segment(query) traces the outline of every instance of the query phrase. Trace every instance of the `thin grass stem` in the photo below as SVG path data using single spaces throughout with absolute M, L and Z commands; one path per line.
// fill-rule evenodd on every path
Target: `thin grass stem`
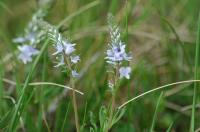
M 131 102 L 136 100 L 146 95 L 157 91 L 168 87 L 181 84 L 190 83 L 196 82 L 200 82 L 200 80 L 185 80 L 187 81 L 182 81 L 168 84 L 158 87 L 143 93 L 127 101 L 118 107 L 118 109 L 120 109 L 124 107 L 128 104 L 131 103 Z
M 156 106 L 155 112 L 153 117 L 152 124 L 150 130 L 150 132 L 153 132 L 154 130 L 155 123 L 158 111 L 158 108 L 160 104 L 160 102 L 163 96 L 163 92 L 162 91 L 158 99 Z
M 35 82 L 27 84 L 30 86 L 37 86 L 44 85 L 57 86 L 65 89 L 72 90 L 82 95 L 84 95 L 84 93 L 80 91 L 67 86 L 55 83 L 51 82 Z M 4 78 L 3 81 L 12 85 L 16 85 L 16 83 L 15 82 Z
M 196 46 L 195 61 L 195 65 L 194 78 L 195 80 L 199 79 L 198 73 L 199 61 L 199 57 L 200 53 L 199 55 L 200 50 L 199 52 L 200 48 L 200 17 L 199 15 L 198 28 L 197 35 Z M 197 98 L 197 82 L 194 82 L 194 86 L 193 97 L 192 109 L 191 118 L 190 131 L 193 132 L 195 131 L 195 114 L 196 108 L 195 110 Z

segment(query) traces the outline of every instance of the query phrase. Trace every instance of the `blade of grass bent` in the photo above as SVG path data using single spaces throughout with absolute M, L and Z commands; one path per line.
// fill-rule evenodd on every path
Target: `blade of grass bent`
M 168 84 L 158 87 L 143 93 L 137 96 L 132 98 L 124 103 L 117 108 L 120 109 L 124 107 L 128 104 L 144 96 L 148 94 L 150 94 L 157 91 L 171 86 L 183 84 L 188 83 L 200 82 L 200 80 L 185 80 L 187 81 L 182 81 Z

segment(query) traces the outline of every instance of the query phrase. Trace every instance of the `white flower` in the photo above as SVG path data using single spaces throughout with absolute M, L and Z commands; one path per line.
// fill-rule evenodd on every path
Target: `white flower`
M 72 70 L 72 76 L 75 78 L 79 76 L 79 75 L 76 70 Z
M 65 53 L 66 55 L 70 55 L 71 53 L 75 51 L 75 47 L 74 49 L 75 44 L 68 43 L 64 42 L 63 44 Z
M 28 44 L 33 45 L 37 44 L 40 40 L 42 38 L 43 34 L 40 32 L 36 33 L 38 32 L 30 32 L 25 35 L 26 36 L 20 37 L 13 39 L 13 42 L 15 43 L 26 44 L 24 43 Z
M 49 36 L 52 41 L 53 41 L 55 48 L 56 52 L 52 54 L 57 56 L 56 57 L 56 58 L 58 61 L 57 65 L 54 67 L 59 67 L 64 65 L 66 66 L 62 68 L 68 68 L 72 77 L 74 77 L 74 78 L 79 76 L 79 74 L 74 70 L 75 66 L 74 64 L 78 63 L 80 61 L 80 57 L 76 55 L 75 55 L 74 51 L 76 50 L 75 47 L 76 44 L 71 43 L 68 39 L 64 38 L 60 32 L 53 26 L 52 25 L 47 23 L 47 22 L 43 22 L 44 24 L 46 23 L 47 26 L 45 27 L 44 25 L 44 29 L 47 30 L 48 34 L 48 38 Z
M 130 79 L 131 68 L 129 67 L 122 67 L 119 69 L 120 77 L 121 78 L 125 77 L 126 79 Z
M 20 53 L 18 57 L 24 64 L 27 64 L 27 62 L 31 62 L 32 61 L 32 57 L 27 55 L 28 54 Z
M 63 52 L 63 45 L 59 42 L 57 42 L 56 46 L 55 44 L 56 52 L 52 54 L 55 55 L 56 55 Z
M 117 62 L 120 62 L 124 60 L 129 61 L 130 61 L 131 57 L 125 52 L 125 48 L 126 46 L 121 42 L 117 45 L 113 44 L 111 45 L 111 49 L 108 49 L 107 51 L 107 55 L 106 60 L 107 58 L 107 63 L 114 64 Z
M 120 30 L 118 26 L 114 23 L 113 22 L 113 18 L 112 14 L 109 14 L 108 16 L 108 20 L 110 36 L 111 40 L 110 41 L 109 48 L 106 53 L 107 56 L 104 58 L 108 61 L 106 62 L 110 64 L 116 65 L 116 63 L 122 64 L 120 63 L 123 61 L 129 61 L 133 58 L 129 55 L 131 54 L 126 53 L 126 49 L 125 51 L 126 46 L 125 43 L 122 42 L 120 38 L 121 38 Z
M 72 63 L 76 64 L 76 62 L 77 64 L 79 60 L 80 62 L 80 57 L 78 56 L 71 56 L 70 58 Z
M 63 50 L 65 54 L 68 55 L 69 55 L 75 51 L 75 47 L 74 49 L 75 44 L 68 43 L 68 42 L 60 40 L 63 38 L 58 37 L 59 40 L 57 42 L 55 46 L 56 50 L 56 52 L 52 54 L 55 55 L 56 55 L 63 52 Z
M 18 57 L 19 59 L 23 61 L 24 64 L 28 63 L 26 62 L 31 62 L 32 60 L 32 56 L 36 55 L 40 52 L 38 50 L 33 47 L 29 45 L 24 45 L 22 46 L 18 46 L 18 48 L 20 52 L 20 53 Z
M 64 56 L 61 56 L 60 60 L 56 66 L 53 67 L 59 67 L 65 65 L 64 58 Z

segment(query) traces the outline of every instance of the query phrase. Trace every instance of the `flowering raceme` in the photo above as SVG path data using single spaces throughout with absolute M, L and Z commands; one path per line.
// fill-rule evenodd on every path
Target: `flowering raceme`
M 121 35 L 118 26 L 117 27 L 113 21 L 113 17 L 110 13 L 108 16 L 108 20 L 109 30 L 111 40 L 110 40 L 108 48 L 106 52 L 106 58 L 105 56 L 106 61 L 110 66 L 109 72 L 111 75 L 109 76 L 108 85 L 110 92 L 111 90 L 112 97 L 111 95 L 110 105 L 108 108 L 108 110 L 105 110 L 107 109 L 103 107 L 100 109 L 108 114 L 104 114 L 102 115 L 107 115 L 107 118 L 104 118 L 103 124 L 101 124 L 102 128 L 103 131 L 108 132 L 109 132 L 112 127 L 121 117 L 120 115 L 123 115 L 124 111 L 125 110 L 119 110 L 115 109 L 116 95 L 119 87 L 120 79 L 124 78 L 129 79 L 130 79 L 131 69 L 131 67 L 126 65 L 131 61 L 132 58 L 130 54 L 126 52 L 126 47 L 125 43 L 121 41 Z
M 75 45 L 77 44 L 72 43 L 67 39 L 63 37 L 61 33 L 57 30 L 57 28 L 45 21 L 42 20 L 38 22 L 38 24 L 43 31 L 46 32 L 47 36 L 47 39 L 50 39 L 53 43 L 54 49 L 55 47 L 55 51 L 52 55 L 56 56 L 56 58 L 58 61 L 56 66 L 54 67 L 60 67 L 70 72 L 70 74 L 68 75 L 70 79 L 70 87 L 74 88 L 73 89 L 72 97 L 73 103 L 74 112 L 76 127 L 76 131 L 78 132 L 80 131 L 78 114 L 76 97 L 75 94 L 75 78 L 79 77 L 79 75 L 77 71 L 76 70 L 76 64 L 80 61 L 80 57 L 74 53 L 76 49 L 75 50 Z
M 121 36 L 120 31 L 119 33 L 119 28 L 111 22 L 112 20 L 110 19 L 113 19 L 111 15 L 109 15 L 108 18 L 109 27 L 110 31 L 111 41 L 109 44 L 109 47 L 106 53 L 107 56 L 105 58 L 107 63 L 113 65 L 113 67 L 116 67 L 117 64 L 120 67 L 116 70 L 119 70 L 120 78 L 126 77 L 124 78 L 129 79 L 130 79 L 131 68 L 129 67 L 122 67 L 122 62 L 126 62 L 125 61 L 129 62 L 132 58 L 130 54 L 128 53 L 126 53 L 126 47 L 125 43 L 122 42 L 120 38 Z
M 80 75 L 76 72 L 75 67 L 74 65 L 78 63 L 80 61 L 80 57 L 74 53 L 76 49 L 75 48 L 76 44 L 72 43 L 67 39 L 63 37 L 61 33 L 59 33 L 57 29 L 52 25 L 42 20 L 38 22 L 40 23 L 39 24 L 43 31 L 44 30 L 47 34 L 52 41 L 53 41 L 53 45 L 55 49 L 55 51 L 52 55 L 56 56 L 57 61 L 57 65 L 53 66 L 56 67 L 66 67 L 71 73 L 72 77 L 76 78 L 77 77 Z
M 39 53 L 37 49 L 35 48 L 40 41 L 44 39 L 44 37 L 45 33 L 43 31 L 39 30 L 39 28 L 37 24 L 37 21 L 43 19 L 44 16 L 46 15 L 42 9 L 40 9 L 34 14 L 31 20 L 28 24 L 28 25 L 25 29 L 25 34 L 23 36 L 13 39 L 13 42 L 16 43 L 20 44 L 20 46 L 18 46 L 19 52 L 20 52 L 18 58 L 25 64 L 27 64 L 27 62 L 31 62 L 32 61 L 32 57 L 38 54 Z

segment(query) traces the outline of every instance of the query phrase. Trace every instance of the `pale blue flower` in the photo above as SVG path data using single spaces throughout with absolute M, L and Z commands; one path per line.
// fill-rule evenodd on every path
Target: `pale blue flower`
M 62 35 L 55 27 L 48 23 L 44 21 L 41 21 L 42 24 L 41 25 L 44 30 L 46 30 L 48 37 L 52 40 L 54 44 L 55 52 L 54 51 L 53 55 L 56 55 L 56 59 L 58 60 L 57 65 L 54 67 L 59 67 L 64 65 L 66 66 L 61 68 L 68 68 L 70 71 L 72 77 L 77 77 L 79 74 L 74 70 L 75 66 L 74 64 L 78 63 L 80 61 L 80 57 L 76 55 L 75 55 L 74 51 L 76 50 L 75 47 L 76 44 L 71 43 L 69 40 L 62 36 Z
M 72 76 L 75 78 L 79 76 L 79 75 L 76 70 L 72 70 Z
M 56 42 L 58 43 L 55 45 L 56 52 L 52 54 L 55 55 L 56 55 L 63 52 L 63 46 L 60 42 Z
M 37 43 L 37 39 L 40 39 L 36 37 L 38 37 L 36 32 L 31 32 L 26 36 L 26 40 L 30 42 L 31 46 L 33 43 L 33 45 Z M 39 33 L 38 32 L 38 34 L 39 34 Z
M 44 32 L 40 31 L 32 31 L 28 32 L 23 36 L 15 38 L 13 40 L 14 43 L 24 44 L 35 45 L 41 41 L 44 37 Z
M 32 57 L 26 54 L 22 53 L 20 53 L 18 57 L 24 64 L 28 64 L 27 63 L 32 61 Z
M 80 61 L 80 57 L 78 56 L 71 56 L 70 58 L 72 63 L 76 64 L 77 63 Z
M 119 69 L 120 77 L 121 78 L 125 77 L 126 79 L 130 79 L 131 68 L 129 67 L 122 67 Z
M 75 44 L 71 44 L 71 43 L 64 42 L 63 44 L 65 53 L 67 55 L 69 55 L 75 51 L 75 47 L 74 49 Z
M 120 62 L 124 60 L 129 61 L 130 61 L 132 57 L 128 55 L 125 51 L 125 49 L 126 45 L 125 45 L 121 42 L 117 45 L 113 44 L 109 47 L 111 48 L 107 50 L 107 54 L 106 59 L 107 59 L 107 63 L 114 64 L 117 62 Z
M 58 40 L 56 44 L 55 43 L 56 52 L 52 54 L 55 55 L 65 52 L 64 53 L 67 55 L 69 55 L 75 51 L 75 47 L 74 49 L 75 44 L 72 44 L 66 41 L 59 40 L 63 38 L 58 37 Z
M 53 67 L 59 67 L 65 65 L 64 58 L 64 56 L 61 56 L 59 59 L 59 61 L 56 66 Z
M 32 56 L 36 55 L 40 52 L 38 50 L 33 47 L 29 45 L 24 45 L 22 46 L 18 46 L 18 48 L 20 52 L 20 53 L 18 57 L 19 59 L 23 61 L 24 64 L 28 63 L 26 62 L 31 62 L 32 60 Z
M 122 61 L 130 61 L 132 57 L 127 53 L 126 52 L 126 47 L 125 43 L 122 42 L 120 38 L 121 38 L 121 36 L 120 31 L 118 26 L 114 24 L 112 19 L 113 19 L 113 17 L 110 13 L 108 16 L 108 22 L 110 31 L 110 35 L 111 41 L 110 39 L 109 47 L 106 53 L 107 56 L 105 57 L 107 61 L 107 63 L 115 65 L 118 63 L 119 64 L 121 64 Z

